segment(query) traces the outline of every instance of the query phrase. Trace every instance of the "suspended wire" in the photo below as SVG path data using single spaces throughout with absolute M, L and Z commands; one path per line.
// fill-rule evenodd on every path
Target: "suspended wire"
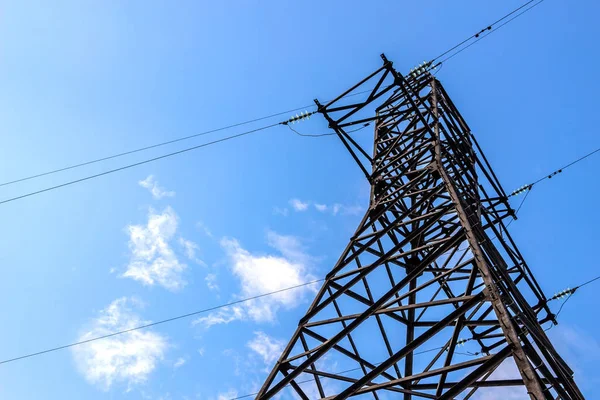
M 145 160 L 102 172 L 97 174 L 91 175 L 64 183 L 28 193 L 0 201 L 0 205 L 50 191 L 82 182 L 127 169 L 177 155 L 226 141 L 244 136 L 280 125 L 280 123 L 276 123 L 241 133 L 191 147 Z
M 532 185 L 532 186 L 544 180 L 549 179 L 550 179 L 556 175 L 561 173 L 566 169 L 576 164 L 597 153 L 600 152 L 600 147 L 596 149 L 585 155 L 574 161 L 551 173 L 540 178 L 530 185 Z
M 286 124 L 290 130 L 291 130 L 295 133 L 300 136 L 307 137 L 319 137 L 337 135 L 336 131 L 332 133 L 314 134 L 304 134 L 299 132 L 293 128 L 292 128 L 290 124 Z M 351 130 L 346 132 L 347 134 L 359 131 L 365 129 L 368 125 L 369 127 L 370 123 L 365 123 L 364 125 L 356 129 Z
M 600 275 L 598 276 L 578 285 L 573 288 L 569 288 L 561 291 L 556 294 L 552 297 L 546 301 L 548 302 L 562 298 L 567 296 L 565 300 L 562 302 L 560 307 L 558 311 L 555 315 L 555 319 L 558 317 L 567 301 L 575 294 L 577 290 L 598 280 L 600 280 Z M 550 327 L 544 330 L 546 331 L 552 329 L 555 325 L 553 322 Z
M 249 124 L 298 111 L 316 107 L 316 104 L 305 106 L 253 119 L 230 125 L 179 138 L 119 153 L 64 167 L 32 175 L 6 182 L 0 183 L 0 187 L 6 186 L 25 181 L 66 171 L 97 163 L 156 148 L 210 134 Z M 370 90 L 365 90 L 343 96 L 344 98 L 356 96 L 372 91 Z
M 571 293 L 563 302 L 560 307 L 558 311 L 555 315 L 555 318 L 558 318 L 564 306 L 567 302 L 573 295 L 573 293 Z
M 295 122 L 301 119 L 306 119 L 316 112 L 311 112 L 299 117 L 293 117 L 288 120 L 247 131 L 209 142 L 152 158 L 113 169 L 56 185 L 10 198 L 0 201 L 0 205 L 64 187 L 79 183 L 96 178 L 159 160 L 177 155 L 201 148 L 244 136 L 280 125 L 285 125 L 300 136 L 308 136 L 315 137 L 333 135 L 337 133 L 332 133 L 317 135 L 312 135 L 302 134 L 294 129 L 290 125 L 291 120 Z M 362 127 L 346 132 L 349 133 L 359 131 L 367 127 L 370 123 L 366 123 Z
M 512 223 L 512 222 L 516 221 L 518 215 L 524 203 L 531 191 L 531 187 L 528 188 L 527 192 L 521 201 L 517 209 L 513 218 L 507 224 L 505 228 L 508 229 L 508 228 Z
M 512 197 L 517 195 L 525 191 L 531 191 L 533 186 L 547 179 L 550 179 L 555 176 L 561 173 L 568 168 L 578 163 L 599 152 L 600 152 L 600 147 L 558 169 L 538 179 L 530 184 L 524 185 L 517 189 L 512 192 L 508 197 Z
M 478 38 L 481 34 L 488 30 L 491 30 L 493 27 L 495 25 L 512 15 L 536 0 L 530 0 L 519 7 L 515 9 L 481 30 L 477 33 L 470 36 L 464 40 L 436 57 L 432 59 L 432 62 L 440 58 L 461 46 L 466 43 L 470 40 L 474 38 Z
M 337 135 L 337 133 L 336 132 L 320 134 L 302 134 L 290 126 L 292 125 L 287 125 L 288 128 L 295 133 L 300 136 L 305 137 L 320 137 Z
M 476 39 L 472 42 L 464 47 L 438 62 L 436 65 L 442 64 L 469 48 L 481 40 L 485 38 L 494 32 L 497 31 L 506 25 L 545 1 L 546 0 L 541 0 L 514 16 L 497 27 L 493 26 L 497 24 L 523 8 L 537 0 L 530 0 L 508 14 L 498 20 L 462 42 L 451 49 L 443 53 L 439 56 L 432 60 L 432 62 L 436 60 L 461 46 L 471 40 Z M 484 35 L 483 33 L 487 31 Z
M 277 113 L 262 117 L 214 129 L 191 135 L 139 148 L 84 162 L 45 172 L 6 182 L 0 183 L 0 187 L 9 185 L 65 171 L 81 167 L 136 153 L 163 146 L 183 141 L 213 133 L 219 132 L 241 126 L 297 111 L 314 106 L 301 107 L 294 109 Z
M 118 331 L 108 334 L 81 341 L 36 352 L 13 358 L 0 361 L 0 365 L 5 364 L 24 359 L 61 350 L 120 335 L 147 328 L 186 318 L 200 314 L 228 307 L 280 293 L 318 283 L 323 281 L 326 279 L 322 278 L 297 285 L 262 294 L 238 300 L 212 307 L 165 319 L 155 322 L 120 331 Z
M 584 283 L 579 285 L 577 288 L 580 288 L 596 281 L 600 279 L 600 276 L 598 276 Z

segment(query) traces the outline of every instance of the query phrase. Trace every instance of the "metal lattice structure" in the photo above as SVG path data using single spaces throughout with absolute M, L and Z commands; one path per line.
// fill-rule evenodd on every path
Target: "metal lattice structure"
M 573 373 L 555 350 L 540 324 L 555 321 L 542 291 L 505 227 L 504 220 L 515 217 L 506 195 L 470 130 L 438 80 L 424 69 L 405 77 L 395 71 L 383 54 L 383 66 L 336 99 L 318 108 L 371 183 L 370 206 L 339 260 L 328 274 L 325 281 L 256 398 L 268 399 L 283 393 L 304 399 L 322 398 L 343 399 L 353 396 L 379 398 L 420 399 L 478 399 L 482 392 L 522 387 L 523 398 L 540 399 L 584 399 L 572 378 Z M 348 127 L 374 122 L 375 135 L 372 153 L 365 150 L 347 133 Z M 364 101 L 348 103 L 348 95 L 370 88 Z M 501 372 L 508 368 L 516 373 L 512 378 Z

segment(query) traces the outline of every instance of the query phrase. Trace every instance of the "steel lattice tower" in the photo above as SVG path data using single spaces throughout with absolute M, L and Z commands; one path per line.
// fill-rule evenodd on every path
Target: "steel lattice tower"
M 405 77 L 395 71 L 383 54 L 383 66 L 334 100 L 318 108 L 371 183 L 370 205 L 352 238 L 325 281 L 256 398 L 269 399 L 285 391 L 303 399 L 323 398 L 344 399 L 353 396 L 404 399 L 478 399 L 482 391 L 507 390 L 500 387 L 522 387 L 523 396 L 536 400 L 584 399 L 572 378 L 573 373 L 555 350 L 541 326 L 545 322 L 555 322 L 544 295 L 508 232 L 503 221 L 514 216 L 506 195 L 470 130 L 438 80 L 423 68 Z M 369 122 L 375 125 L 373 153 L 368 152 L 347 133 L 349 129 Z M 348 96 L 363 91 L 367 86 L 369 90 L 364 101 L 351 103 Z M 512 368 L 514 378 L 497 372 Z

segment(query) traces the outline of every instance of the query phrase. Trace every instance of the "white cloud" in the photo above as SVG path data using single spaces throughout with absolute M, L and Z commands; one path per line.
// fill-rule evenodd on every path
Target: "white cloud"
M 168 191 L 158 185 L 158 183 L 153 176 L 154 175 L 149 175 L 146 179 L 138 182 L 139 185 L 149 190 L 152 195 L 154 199 L 161 199 L 165 197 L 171 197 L 175 196 L 175 191 Z
M 299 285 L 315 279 L 309 272 L 310 257 L 303 252 L 298 240 L 294 237 L 279 235 L 274 232 L 268 232 L 267 237 L 269 245 L 277 250 L 282 256 L 266 254 L 254 254 L 242 248 L 237 240 L 230 238 L 222 238 L 221 244 L 231 263 L 231 270 L 234 276 L 239 280 L 241 291 L 236 298 L 246 298 L 264 294 Z M 256 322 L 269 322 L 274 320 L 277 312 L 280 308 L 290 309 L 300 304 L 305 294 L 309 292 L 314 292 L 314 285 L 308 285 L 299 288 L 274 294 L 245 302 L 235 307 L 225 308 L 196 320 L 195 323 L 209 326 L 221 323 L 226 324 L 238 319 L 250 319 Z
M 196 257 L 196 253 L 199 248 L 197 244 L 192 241 L 184 239 L 185 238 L 180 237 L 178 241 L 180 245 L 184 249 L 186 257 L 190 260 L 195 262 L 200 265 L 206 266 L 206 264 L 201 260 Z
M 186 283 L 182 276 L 187 266 L 179 262 L 178 258 L 169 244 L 176 232 L 179 218 L 171 208 L 167 207 L 162 214 L 157 214 L 150 208 L 147 225 L 131 225 L 126 228 L 130 236 L 129 245 L 131 253 L 131 259 L 123 276 L 131 278 L 150 286 L 158 284 L 170 290 L 177 290 L 183 287 Z
M 254 332 L 255 336 L 252 340 L 247 343 L 247 347 L 259 355 L 267 366 L 273 365 L 280 357 L 284 349 L 286 343 L 281 340 L 275 339 L 260 331 Z
M 236 320 L 243 319 L 244 317 L 244 311 L 241 307 L 237 307 L 227 307 L 223 308 L 218 311 L 197 319 L 192 322 L 193 325 L 201 325 L 207 328 L 219 324 L 227 324 Z
M 172 366 L 176 369 L 181 367 L 186 363 L 186 359 L 182 357 L 179 357 Z
M 213 233 L 212 232 L 202 221 L 198 221 L 196 225 L 198 229 L 202 230 L 206 236 L 210 237 L 211 238 L 213 237 Z
M 324 203 L 320 203 L 308 201 L 302 201 L 298 199 L 291 199 L 289 202 L 293 209 L 298 212 L 302 212 L 308 210 L 309 205 L 312 204 L 317 211 L 323 213 L 329 213 L 334 216 L 341 215 L 360 215 L 364 211 L 363 207 L 356 205 L 345 205 L 340 203 L 336 203 L 329 205 Z M 275 208 L 275 212 L 278 213 L 283 214 L 282 210 L 278 208 Z M 285 215 L 287 215 L 287 209 L 285 209 Z
M 340 204 L 337 203 L 332 206 L 332 211 L 333 215 L 337 215 L 338 213 L 341 209 L 341 204 Z
M 205 280 L 207 287 L 211 290 L 218 291 L 219 289 L 219 287 L 217 283 L 216 282 L 217 278 L 216 274 L 212 273 L 210 273 L 206 275 Z
M 280 235 L 273 231 L 268 230 L 267 233 L 267 244 L 278 251 L 289 260 L 301 264 L 303 271 L 306 267 L 311 262 L 312 258 L 306 254 L 298 238 L 293 236 L 285 235 Z
M 273 210 L 274 214 L 277 215 L 281 215 L 285 217 L 288 216 L 289 212 L 287 208 L 283 208 L 275 207 Z
M 105 390 L 109 389 L 114 383 L 121 382 L 126 383 L 128 387 L 145 382 L 156 367 L 157 363 L 162 360 L 168 345 L 167 339 L 159 334 L 149 330 L 138 330 L 74 347 L 72 351 L 77 367 L 87 381 Z M 90 328 L 77 339 L 82 341 L 149 323 L 140 319 L 131 309 L 132 305 L 140 305 L 137 301 L 123 297 L 114 301 L 105 309 L 100 312 L 100 316 L 92 322 Z
M 227 392 L 221 393 L 218 394 L 217 400 L 229 400 L 238 397 L 238 391 L 234 389 L 229 389 Z
M 272 292 L 301 284 L 314 279 L 307 271 L 307 267 L 303 262 L 309 257 L 303 256 L 296 258 L 298 249 L 293 246 L 294 239 L 286 236 L 280 236 L 274 233 L 269 233 L 269 244 L 278 249 L 285 257 L 281 257 L 270 255 L 255 255 L 242 248 L 236 239 L 223 239 L 221 243 L 232 263 L 232 272 L 239 279 L 242 289 L 240 295 L 246 298 Z M 253 320 L 258 322 L 273 321 L 276 313 L 280 307 L 289 309 L 297 305 L 299 300 L 306 291 L 310 290 L 307 286 L 298 289 L 278 293 L 244 303 L 248 316 Z
M 328 207 L 326 204 L 321 204 L 315 203 L 314 205 L 317 210 L 321 212 L 323 212 L 327 211 Z
M 199 248 L 199 246 L 195 243 L 189 240 L 180 237 L 179 239 L 179 243 L 185 250 L 186 256 L 190 259 L 194 260 L 196 256 L 196 252 Z
M 205 350 L 203 347 L 198 349 L 198 353 L 200 356 L 204 356 L 205 352 Z
M 304 202 L 298 199 L 291 199 L 290 198 L 289 203 L 295 211 L 299 212 L 306 211 L 308 208 L 309 203 L 308 202 Z
M 337 203 L 334 204 L 334 205 L 330 207 L 334 216 L 339 214 L 342 215 L 358 215 L 362 213 L 364 209 L 360 206 L 354 205 L 356 206 L 350 206 Z

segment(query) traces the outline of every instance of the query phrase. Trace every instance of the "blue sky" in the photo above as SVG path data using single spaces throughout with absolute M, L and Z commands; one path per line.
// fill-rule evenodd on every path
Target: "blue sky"
M 0 155 L 0 181 L 8 180 L 290 109 L 335 96 L 380 65 L 379 53 L 384 52 L 400 72 L 436 55 L 522 2 L 400 2 L 254 2 L 48 1 L 2 1 L 0 32 L 0 118 L 4 132 Z M 303 139 L 280 127 L 229 142 L 1 206 L 3 226 L 0 287 L 2 360 L 70 342 L 80 338 L 200 309 L 315 277 L 321 278 L 336 260 L 366 207 L 369 187 L 336 138 Z M 549 0 L 445 64 L 438 76 L 477 137 L 507 192 L 539 177 L 599 146 L 595 116 L 599 82 L 593 75 L 600 29 L 594 18 L 600 10 L 598 3 Z M 196 319 L 184 320 L 80 349 L 62 351 L 0 366 L 0 397 L 8 399 L 108 398 L 113 399 L 224 399 L 253 392 L 308 305 L 313 292 L 310 288 Z M 598 275 L 596 256 L 597 236 L 598 159 L 591 158 L 534 189 L 510 230 L 543 289 L 549 295 Z M 599 322 L 590 317 L 596 308 L 595 286 L 587 286 L 570 300 L 550 336 L 575 370 L 577 381 L 589 399 L 600 395 L 595 367 L 600 359 Z M 125 159 L 1 188 L 2 199 L 125 164 Z M 297 130 L 322 134 L 327 127 L 317 116 Z M 195 144 L 254 127 L 248 126 L 190 141 Z M 164 153 L 165 148 L 131 156 L 129 162 Z M 257 273 L 266 265 L 276 265 L 279 276 Z M 188 143 L 168 147 L 175 151 Z M 367 128 L 358 134 L 371 137 Z

